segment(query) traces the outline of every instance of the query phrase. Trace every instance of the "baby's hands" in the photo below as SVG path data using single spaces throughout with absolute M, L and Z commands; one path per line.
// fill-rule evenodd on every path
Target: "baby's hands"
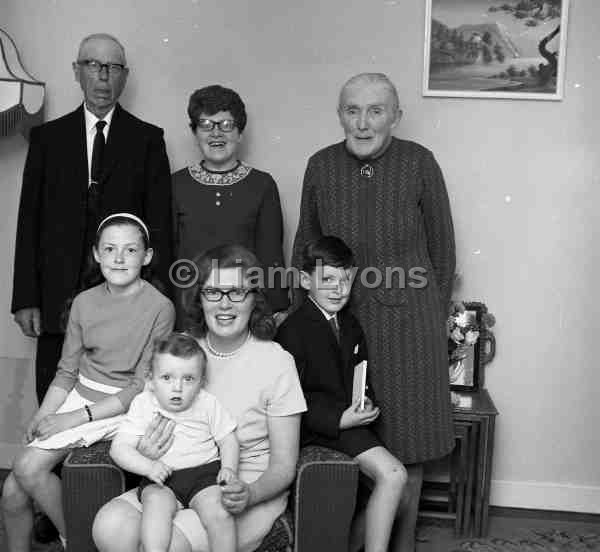
M 236 473 L 230 468 L 222 467 L 219 472 L 217 476 L 217 484 L 222 485 L 228 484 L 234 481 L 237 477 Z
M 170 476 L 173 471 L 171 467 L 165 464 L 159 460 L 152 461 L 151 467 L 149 471 L 146 475 L 146 477 L 161 486 L 163 486 L 164 481 Z
M 364 409 L 360 409 L 360 401 L 357 401 L 349 406 L 342 414 L 340 421 L 340 428 L 342 430 L 370 424 L 379 416 L 380 411 L 379 407 L 375 407 L 370 399 L 366 396 L 365 401 Z

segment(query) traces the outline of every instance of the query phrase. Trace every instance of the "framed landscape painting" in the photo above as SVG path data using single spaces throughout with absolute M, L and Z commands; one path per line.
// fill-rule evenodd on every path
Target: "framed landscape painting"
M 426 14 L 423 92 L 424 96 L 560 100 L 563 96 L 568 6 L 569 0 L 426 0 Z

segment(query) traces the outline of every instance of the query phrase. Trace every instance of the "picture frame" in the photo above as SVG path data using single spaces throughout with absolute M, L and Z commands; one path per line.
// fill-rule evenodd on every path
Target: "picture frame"
M 569 0 L 426 0 L 423 88 L 423 96 L 507 99 L 563 100 L 566 53 Z
M 490 362 L 495 355 L 495 338 L 492 332 L 483 324 L 483 316 L 487 311 L 486 304 L 473 301 L 464 303 L 465 311 L 478 328 L 479 336 L 474 345 L 464 347 L 463 351 L 457 356 L 463 357 L 455 361 L 449 349 L 449 365 L 450 385 L 451 391 L 476 391 L 484 387 L 484 366 Z

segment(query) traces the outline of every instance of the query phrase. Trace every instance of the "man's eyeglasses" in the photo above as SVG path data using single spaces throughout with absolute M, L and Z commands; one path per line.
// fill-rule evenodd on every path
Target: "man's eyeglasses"
M 216 288 L 205 288 L 200 290 L 200 292 L 207 301 L 214 302 L 219 302 L 225 295 L 231 302 L 243 302 L 250 293 L 254 293 L 256 289 L 240 288 L 232 288 L 228 290 L 224 290 Z
M 101 63 L 100 61 L 92 59 L 88 59 L 84 60 L 78 60 L 77 64 L 86 68 L 90 73 L 95 74 L 99 74 L 105 67 L 109 75 L 118 76 L 126 69 L 125 65 L 117 63 L 109 62 L 111 63 Z
M 231 119 L 225 119 L 218 121 L 213 120 L 209 119 L 202 118 L 198 120 L 197 127 L 202 131 L 209 132 L 213 130 L 216 125 L 222 132 L 228 133 L 233 131 L 237 126 L 235 120 Z

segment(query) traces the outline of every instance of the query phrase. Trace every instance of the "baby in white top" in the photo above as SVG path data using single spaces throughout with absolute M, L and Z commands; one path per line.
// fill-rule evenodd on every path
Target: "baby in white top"
M 206 379 L 206 355 L 196 339 L 186 334 L 173 333 L 168 338 L 155 342 L 151 366 L 151 378 L 146 390 L 133 399 L 128 414 L 112 444 L 110 453 L 115 462 L 124 469 L 143 476 L 138 491 L 138 498 L 142 504 L 141 541 L 145 552 L 168 551 L 171 538 L 173 517 L 178 509 L 190 507 L 196 511 L 206 529 L 211 549 L 216 552 L 235 552 L 236 536 L 233 516 L 223 508 L 218 483 L 229 483 L 237 478 L 239 447 L 235 434 L 236 422 L 213 395 L 204 390 Z M 174 421 L 173 442 L 167 451 L 157 460 L 148 459 L 137 450 L 137 445 L 157 413 Z

